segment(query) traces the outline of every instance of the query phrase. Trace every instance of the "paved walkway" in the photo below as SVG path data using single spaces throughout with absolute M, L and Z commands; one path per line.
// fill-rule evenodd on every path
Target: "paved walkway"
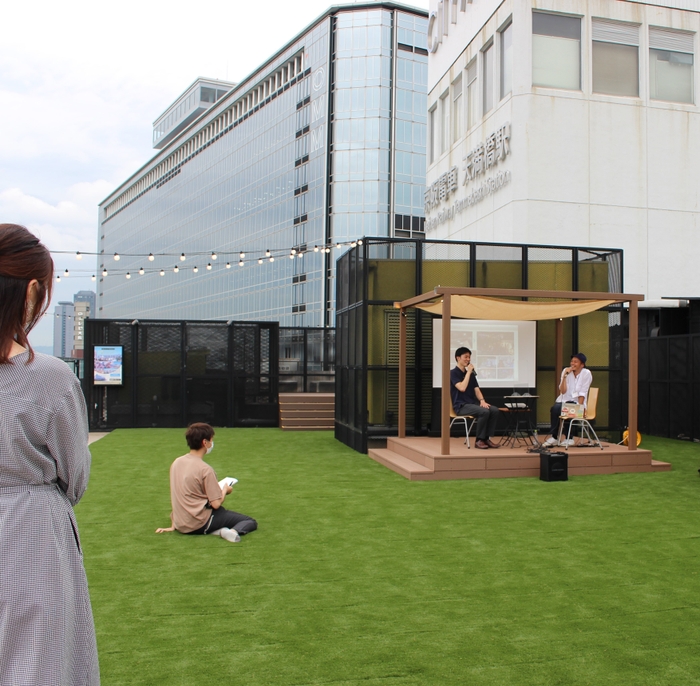
M 109 432 L 90 432 L 89 434 L 88 445 L 108 435 Z

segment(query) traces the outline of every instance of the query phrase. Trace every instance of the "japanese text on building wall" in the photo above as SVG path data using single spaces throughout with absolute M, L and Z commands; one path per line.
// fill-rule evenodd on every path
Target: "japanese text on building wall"
M 462 168 L 464 172 L 462 185 L 466 186 L 480 175 L 484 174 L 500 161 L 505 160 L 510 153 L 510 142 L 511 130 L 510 123 L 506 123 L 488 136 L 485 142 L 480 143 L 463 158 Z M 458 168 L 455 166 L 441 176 L 425 190 L 424 207 L 426 215 L 433 209 L 437 207 L 458 189 Z

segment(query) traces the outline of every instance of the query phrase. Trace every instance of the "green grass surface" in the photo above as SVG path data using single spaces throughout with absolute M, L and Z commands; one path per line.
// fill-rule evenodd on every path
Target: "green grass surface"
M 185 450 L 182 430 L 117 430 L 92 446 L 93 467 L 89 491 L 77 508 L 97 630 L 103 684 L 288 685 L 322 684 L 376 686 L 441 685 L 700 685 L 700 587 L 697 568 L 700 549 L 700 445 L 645 437 L 643 446 L 674 467 L 669 473 L 572 477 L 568 482 L 546 483 L 532 478 L 412 483 L 335 441 L 331 433 L 284 433 L 276 429 L 218 429 L 210 461 L 218 475 L 240 479 L 225 506 L 257 518 L 260 529 L 234 545 L 214 536 L 154 535 L 155 527 L 169 525 L 168 467 Z

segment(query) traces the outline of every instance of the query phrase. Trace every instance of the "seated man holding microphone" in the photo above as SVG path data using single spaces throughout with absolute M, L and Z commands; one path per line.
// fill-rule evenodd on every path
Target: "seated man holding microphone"
M 453 407 L 456 414 L 462 416 L 474 416 L 477 420 L 477 439 L 474 447 L 479 449 L 498 448 L 497 444 L 490 440 L 494 433 L 499 414 L 498 408 L 489 404 L 485 400 L 476 378 L 476 372 L 471 362 L 471 351 L 465 347 L 459 347 L 455 352 L 456 367 L 451 370 L 450 377 L 450 390 Z
M 573 439 L 559 443 L 559 426 L 563 403 L 574 402 L 586 407 L 587 397 L 592 381 L 592 373 L 586 367 L 587 356 L 582 353 L 577 353 L 571 357 L 570 365 L 562 371 L 559 387 L 560 393 L 550 411 L 551 424 L 550 429 L 551 436 L 542 444 L 547 447 L 558 445 L 573 445 Z

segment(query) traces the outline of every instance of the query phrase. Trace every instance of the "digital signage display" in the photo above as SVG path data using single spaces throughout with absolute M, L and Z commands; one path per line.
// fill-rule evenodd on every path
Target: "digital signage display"
M 94 346 L 94 385 L 122 385 L 123 381 L 123 346 Z

